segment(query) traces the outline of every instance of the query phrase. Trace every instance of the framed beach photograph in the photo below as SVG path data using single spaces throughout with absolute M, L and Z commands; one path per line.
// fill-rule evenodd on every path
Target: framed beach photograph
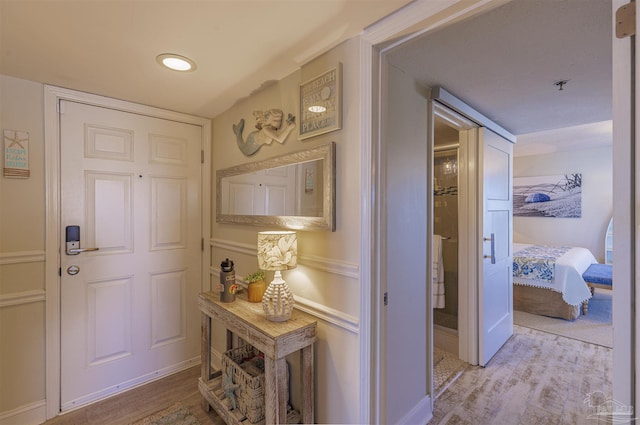
M 560 175 L 525 177 L 513 177 L 513 217 L 536 217 L 581 218 L 582 180 L 582 174 L 578 173 Z
M 336 130 L 341 129 L 342 121 L 342 64 L 338 63 L 336 67 L 329 70 L 299 85 L 300 107 L 299 139 L 305 139 Z

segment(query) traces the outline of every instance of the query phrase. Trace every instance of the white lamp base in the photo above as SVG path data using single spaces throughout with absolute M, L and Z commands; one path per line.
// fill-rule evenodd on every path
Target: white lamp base
M 286 283 L 282 278 L 280 271 L 276 271 L 273 280 L 268 286 L 262 298 L 262 305 L 268 320 L 278 322 L 286 321 L 290 319 L 295 302 L 293 294 Z

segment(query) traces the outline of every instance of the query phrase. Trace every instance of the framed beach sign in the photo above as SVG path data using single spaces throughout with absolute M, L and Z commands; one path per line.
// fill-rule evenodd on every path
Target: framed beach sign
M 3 149 L 4 153 L 3 174 L 4 177 L 22 178 L 27 178 L 30 176 L 29 163 L 29 133 L 24 131 L 3 130 Z
M 342 119 L 342 64 L 338 63 L 336 67 L 329 70 L 301 84 L 299 93 L 300 99 L 300 112 L 299 139 L 305 139 L 336 130 L 341 129 Z
M 513 217 L 548 217 L 581 218 L 582 184 L 582 174 L 578 173 L 560 175 L 525 177 L 513 177 Z

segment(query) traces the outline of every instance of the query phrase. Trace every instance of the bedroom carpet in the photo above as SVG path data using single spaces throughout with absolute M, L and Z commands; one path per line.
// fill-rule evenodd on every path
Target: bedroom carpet
M 471 366 L 435 400 L 434 416 L 428 425 L 517 425 L 540 424 L 548 425 L 589 424 L 607 423 L 605 419 L 594 414 L 603 400 L 611 401 L 613 365 L 612 350 L 605 347 L 546 333 L 516 325 L 513 335 L 485 367 Z
M 613 347 L 612 306 L 612 292 L 606 290 L 596 289 L 595 293 L 589 302 L 589 307 L 586 315 L 581 315 L 573 321 L 566 320 L 541 316 L 519 311 L 514 311 L 514 324 L 515 324 L 574 339 L 611 348 Z

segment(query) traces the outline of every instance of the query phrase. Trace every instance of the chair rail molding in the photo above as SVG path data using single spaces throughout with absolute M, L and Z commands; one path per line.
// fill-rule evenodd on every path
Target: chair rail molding
M 359 265 L 328 258 L 310 255 L 298 255 L 298 266 L 303 266 L 357 280 L 360 279 L 360 269 Z M 252 256 L 257 256 L 257 246 L 228 240 L 217 239 L 213 239 L 209 242 L 212 248 L 217 248 L 241 254 Z
M 359 335 L 359 323 L 358 318 L 327 306 L 310 300 L 306 298 L 294 295 L 295 301 L 294 308 L 307 313 L 325 322 L 330 323 L 351 333 Z M 219 278 L 220 268 L 210 267 L 210 276 L 216 280 Z M 245 288 L 249 285 L 241 279 L 236 280 Z
M 31 290 L 29 291 L 25 291 L 0 295 L 0 308 L 11 306 L 22 305 L 37 302 L 44 302 L 46 299 L 46 294 L 44 290 Z
M 8 252 L 0 253 L 0 265 L 6 265 L 13 264 L 26 263 L 45 262 L 45 250 L 35 250 L 33 251 L 22 251 Z

